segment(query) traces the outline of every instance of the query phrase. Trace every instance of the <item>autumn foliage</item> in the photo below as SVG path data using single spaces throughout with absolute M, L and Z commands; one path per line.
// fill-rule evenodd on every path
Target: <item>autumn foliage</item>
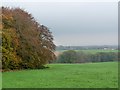
M 36 22 L 34 18 L 33 18 L 31 14 L 29 14 L 23 10 L 18 8 L 12 9 L 2 7 L 2 13 L 0 17 L 2 17 L 2 68 L 6 70 L 11 69 L 29 69 L 27 68 L 34 69 L 43 68 L 45 64 L 52 61 L 56 58 L 53 52 L 54 51 L 56 47 L 53 42 L 53 38 L 52 34 L 47 27 Z

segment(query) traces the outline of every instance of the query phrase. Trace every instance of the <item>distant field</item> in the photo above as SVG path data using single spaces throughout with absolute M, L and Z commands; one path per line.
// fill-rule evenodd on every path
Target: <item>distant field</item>
M 2 79 L 3 83 L 2 84 L 3 88 L 117 88 L 118 86 L 118 66 L 117 62 L 105 62 L 103 63 L 97 63 L 79 64 L 49 64 L 50 68 L 47 69 L 35 70 L 18 71 L 14 72 L 6 72 L 2 74 Z
M 101 49 L 98 49 L 94 50 L 73 50 L 77 52 L 81 51 L 87 53 L 91 53 L 104 52 L 118 52 L 118 50 L 101 50 L 103 49 L 99 50 Z M 56 52 L 62 52 L 67 51 L 69 50 L 56 50 Z

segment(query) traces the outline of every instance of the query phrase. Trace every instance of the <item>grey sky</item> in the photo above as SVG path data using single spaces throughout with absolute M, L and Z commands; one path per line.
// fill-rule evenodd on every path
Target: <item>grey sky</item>
M 11 2 L 9 2 L 3 3 L 3 6 L 19 7 L 24 9 L 33 15 L 38 22 L 48 27 L 52 32 L 55 40 L 54 41 L 56 45 L 81 45 L 116 45 L 118 42 L 118 20 L 117 1 L 116 3 L 114 2 L 109 3 L 105 2 L 101 3 L 102 2 L 97 3 L 93 2 L 84 2 L 86 3 L 80 2 L 56 2 L 32 2 L 33 3 L 27 2 L 16 2 L 9 3 Z

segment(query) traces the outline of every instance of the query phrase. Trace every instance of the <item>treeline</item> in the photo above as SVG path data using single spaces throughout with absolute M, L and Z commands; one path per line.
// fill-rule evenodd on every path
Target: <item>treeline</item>
M 2 14 L 0 15 L 0 19 L 2 19 L 2 43 L 1 42 L 2 46 L 2 69 L 6 70 L 21 69 L 29 69 L 27 68 L 33 69 L 44 68 L 44 64 L 45 64 L 52 61 L 56 59 L 56 58 L 53 52 L 54 51 L 56 47 L 54 43 L 53 42 L 53 38 L 52 34 L 48 28 L 46 26 L 42 25 L 41 25 L 35 21 L 34 17 L 32 17 L 32 15 L 25 11 L 19 8 L 15 8 L 13 9 L 2 7 Z
M 63 52 L 63 54 L 60 54 L 55 62 L 56 63 L 82 63 L 97 62 L 108 62 L 117 61 L 118 59 L 118 53 L 116 52 L 107 52 L 109 53 L 101 52 L 93 54 L 90 53 L 76 52 L 72 50 L 68 51 Z
M 116 45 L 108 45 L 94 46 L 64 46 L 60 45 L 62 46 L 56 46 L 56 50 L 87 50 L 100 49 L 101 51 L 101 49 L 114 50 L 118 50 L 118 46 Z

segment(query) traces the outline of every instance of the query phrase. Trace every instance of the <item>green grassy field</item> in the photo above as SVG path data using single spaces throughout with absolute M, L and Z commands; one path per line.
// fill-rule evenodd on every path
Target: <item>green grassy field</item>
M 96 49 L 97 50 L 93 49 L 95 50 L 73 50 L 77 52 L 81 51 L 87 53 L 91 53 L 104 52 L 118 52 L 118 50 L 108 50 Z M 56 52 L 64 52 L 69 50 L 56 50 Z
M 79 64 L 49 64 L 50 68 L 38 70 L 32 70 L 20 71 L 10 72 L 6 72 L 2 74 L 2 84 L 3 88 L 117 88 L 118 86 L 118 66 L 117 62 L 105 62 L 103 63 L 97 63 Z

